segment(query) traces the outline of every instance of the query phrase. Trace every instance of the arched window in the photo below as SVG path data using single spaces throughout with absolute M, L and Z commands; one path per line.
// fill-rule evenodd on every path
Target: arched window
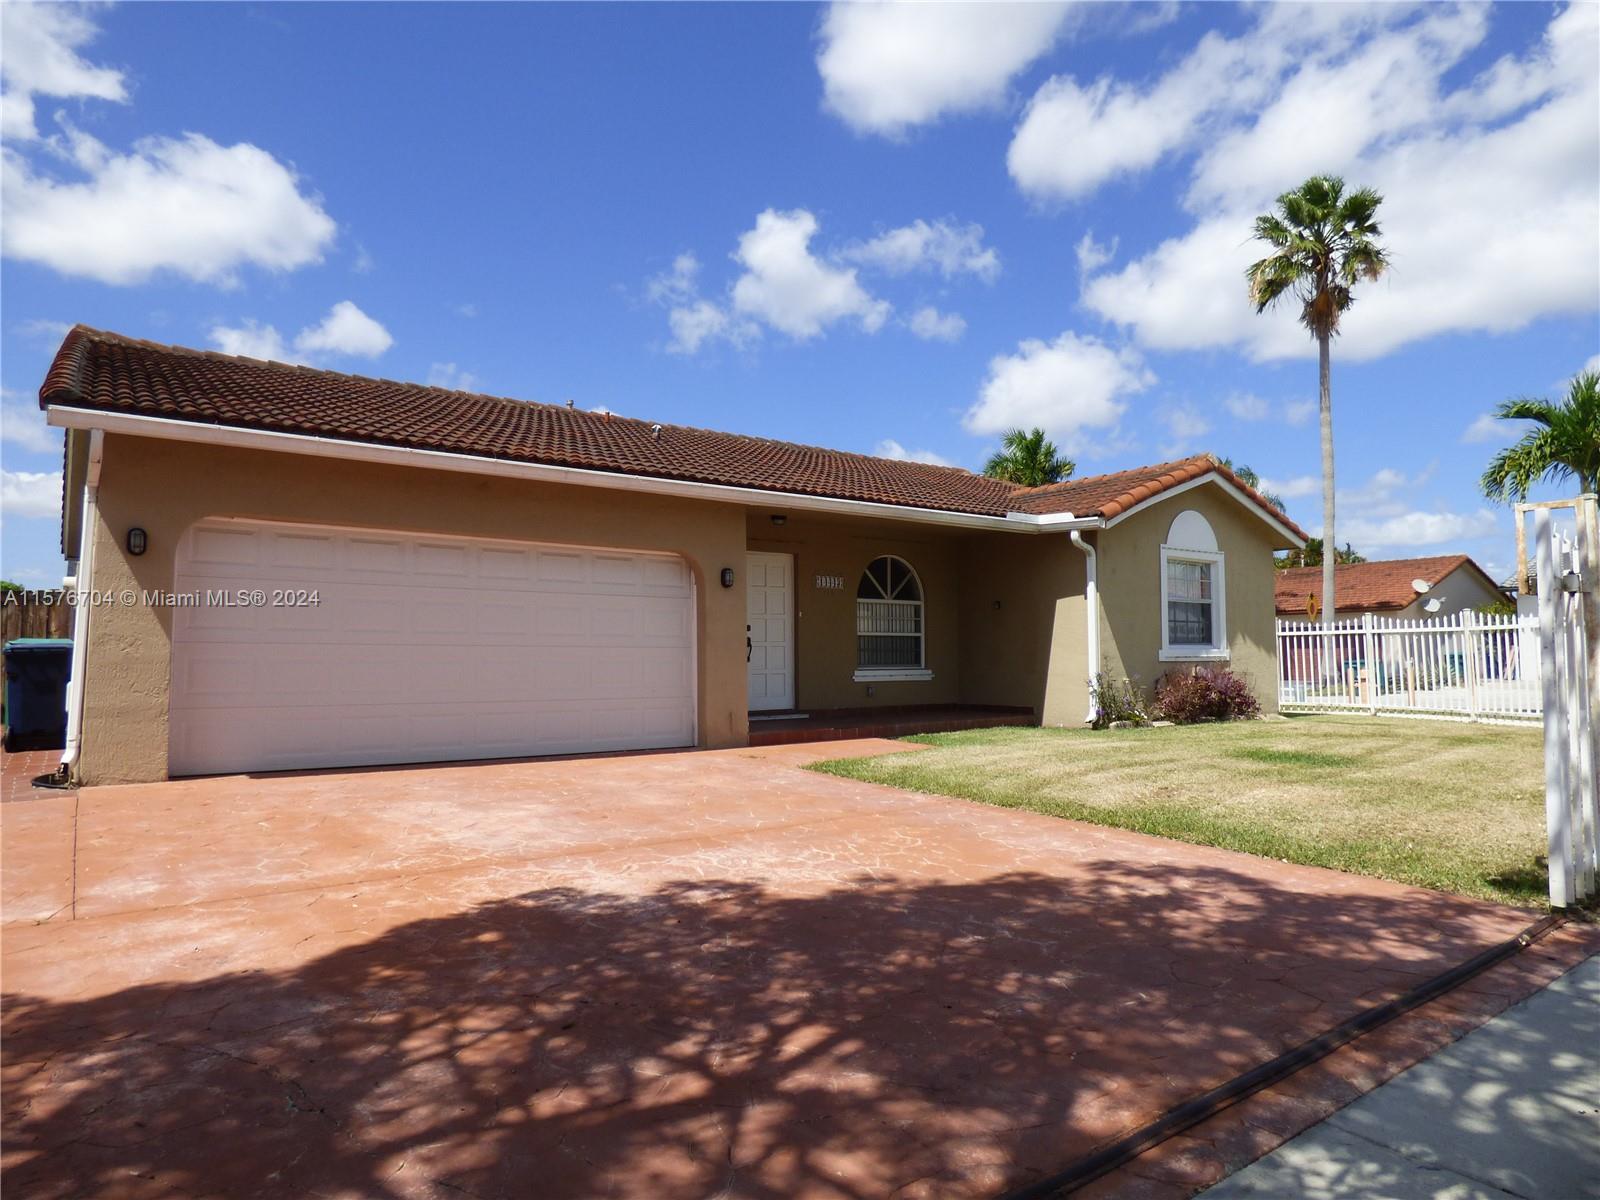
M 857 591 L 858 677 L 878 674 L 903 676 L 909 672 L 922 672 L 924 668 L 923 594 L 919 579 L 909 564 L 896 556 L 883 556 L 872 561 L 861 576 Z
M 1209 521 L 1198 511 L 1186 510 L 1175 517 L 1160 551 L 1162 611 L 1163 615 L 1162 642 L 1158 658 L 1162 661 L 1185 661 L 1201 659 L 1225 659 L 1229 656 L 1226 625 L 1224 559 Z

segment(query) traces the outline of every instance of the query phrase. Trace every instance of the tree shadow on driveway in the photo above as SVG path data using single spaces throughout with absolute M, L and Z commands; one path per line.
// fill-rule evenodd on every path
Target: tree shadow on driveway
M 6 996 L 6 1196 L 693 1197 L 987 1195 L 1038 1177 L 1171 1105 L 1510 934 L 1524 915 L 1429 893 L 1320 895 L 1218 867 L 1075 862 L 1072 877 L 1015 874 L 965 884 L 868 879 L 811 895 L 777 894 L 751 882 L 674 882 L 637 896 L 554 887 L 411 923 L 289 970 L 240 972 L 191 983 L 155 983 L 72 1003 Z

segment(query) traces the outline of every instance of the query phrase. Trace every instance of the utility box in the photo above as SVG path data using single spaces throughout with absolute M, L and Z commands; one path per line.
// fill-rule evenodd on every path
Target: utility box
M 70 639 L 22 638 L 6 643 L 3 650 L 5 682 L 5 751 L 62 749 L 65 745 L 67 684 L 70 676 L 73 643 Z

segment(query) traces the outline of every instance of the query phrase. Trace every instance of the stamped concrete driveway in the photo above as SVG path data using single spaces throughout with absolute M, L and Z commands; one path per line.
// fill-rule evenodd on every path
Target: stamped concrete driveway
M 813 747 L 201 780 L 34 796 L 4 805 L 5 1196 L 452 1197 L 842 1197 L 991 1195 L 1049 1174 L 1104 1140 L 1520 929 L 1530 915 L 1369 880 L 802 772 Z M 1169 1142 L 1143 1170 L 1098 1184 L 1100 1195 L 1186 1194 L 1528 991 L 1537 971 L 1486 978 L 1433 1017 L 1385 1032 L 1321 1083 L 1242 1106 L 1231 1130 Z M 886 752 L 880 742 L 823 751 Z

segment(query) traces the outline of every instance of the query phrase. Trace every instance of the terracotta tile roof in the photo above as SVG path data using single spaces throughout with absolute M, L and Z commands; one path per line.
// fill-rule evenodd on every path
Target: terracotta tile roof
M 1114 516 L 1150 495 L 1213 470 L 1241 487 L 1245 486 L 1208 455 L 1038 488 L 1025 488 L 955 468 L 881 458 L 791 443 L 589 412 L 567 407 L 384 380 L 145 342 L 79 325 L 68 333 L 39 391 L 42 404 L 338 439 L 359 443 L 444 451 L 480 457 L 992 516 L 1019 512 Z M 1295 527 L 1251 491 L 1250 495 L 1278 519 Z
M 1448 555 L 1336 565 L 1334 586 L 1338 611 L 1391 611 L 1406 608 L 1420 595 L 1411 584 L 1413 580 L 1422 579 L 1435 586 L 1453 571 L 1465 565 L 1480 574 L 1492 589 L 1495 582 L 1466 554 Z M 1305 616 L 1307 597 L 1316 594 L 1320 607 L 1322 595 L 1322 567 L 1283 568 L 1276 573 L 1275 600 L 1277 613 L 1286 616 Z

